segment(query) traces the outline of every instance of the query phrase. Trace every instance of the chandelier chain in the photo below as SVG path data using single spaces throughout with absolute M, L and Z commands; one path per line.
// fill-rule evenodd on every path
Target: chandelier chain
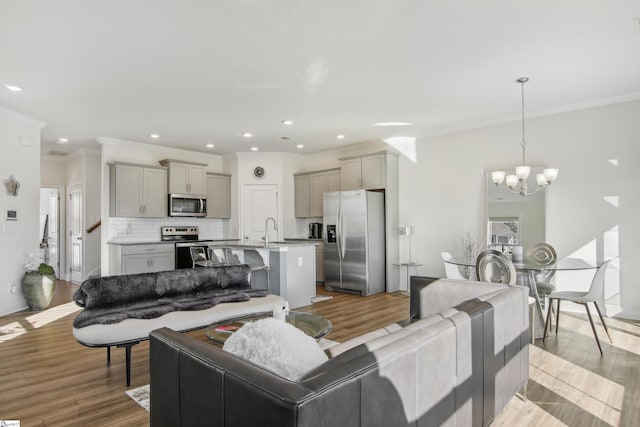
M 525 135 L 525 123 L 524 90 L 524 85 L 525 81 L 522 79 L 520 79 L 519 82 L 521 85 L 521 89 L 522 123 L 522 144 L 521 142 L 522 150 L 522 164 L 524 165 L 526 164 L 525 157 L 525 148 L 526 144 Z

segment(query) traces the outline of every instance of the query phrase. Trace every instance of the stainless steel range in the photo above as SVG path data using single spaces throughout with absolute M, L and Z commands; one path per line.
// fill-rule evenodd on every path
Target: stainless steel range
M 192 268 L 193 265 L 190 252 L 190 248 L 196 246 L 204 247 L 205 249 L 215 242 L 210 240 L 199 240 L 198 230 L 198 226 L 163 226 L 161 229 L 161 241 L 171 242 L 175 242 L 175 268 L 178 269 Z
M 162 226 L 161 229 L 161 241 L 173 241 L 177 242 L 192 241 L 198 240 L 198 226 Z

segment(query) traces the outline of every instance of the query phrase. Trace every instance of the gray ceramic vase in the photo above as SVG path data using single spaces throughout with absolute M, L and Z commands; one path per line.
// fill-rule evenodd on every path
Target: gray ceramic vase
M 53 297 L 57 279 L 55 274 L 44 274 L 37 271 L 28 271 L 23 277 L 21 284 L 24 297 L 31 311 L 32 310 L 42 310 L 48 307 Z

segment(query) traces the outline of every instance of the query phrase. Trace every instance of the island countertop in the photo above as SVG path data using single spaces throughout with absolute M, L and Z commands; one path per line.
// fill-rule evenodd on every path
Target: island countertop
M 117 239 L 119 238 L 107 241 L 107 245 L 119 245 L 123 246 L 130 245 L 137 245 L 160 244 L 175 244 L 175 241 L 163 241 L 156 239 Z M 241 240 L 237 239 L 233 240 L 227 239 L 206 239 L 207 242 L 231 242 L 229 241 L 237 242 Z
M 267 247 L 263 241 L 233 240 L 228 241 L 217 241 L 209 246 L 214 246 L 225 247 L 233 249 L 243 249 L 247 248 L 256 249 L 285 250 L 289 247 L 298 246 L 315 246 L 319 244 L 319 241 L 307 241 L 297 240 L 293 241 L 289 240 L 283 241 L 270 241 Z

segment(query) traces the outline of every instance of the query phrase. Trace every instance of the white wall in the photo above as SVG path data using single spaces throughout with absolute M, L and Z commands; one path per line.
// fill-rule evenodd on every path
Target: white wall
M 43 156 L 40 160 L 41 178 L 41 187 L 65 187 L 66 183 L 66 156 Z
M 17 197 L 8 196 L 3 184 L 0 190 L 0 270 L 2 274 L 0 281 L 0 316 L 26 308 L 20 285 L 29 254 L 38 254 L 41 237 L 39 233 L 40 166 L 40 131 L 44 124 L 0 107 L 0 145 L 4 154 L 0 158 L 0 181 L 6 181 L 12 174 L 20 183 Z M 5 221 L 6 209 L 17 210 L 18 221 Z M 15 286 L 15 293 L 11 293 L 11 286 Z
M 277 240 L 282 240 L 286 234 L 287 230 L 290 230 L 292 217 L 285 213 L 290 211 L 289 204 L 292 202 L 284 194 L 284 188 L 286 166 L 288 155 L 281 153 L 240 152 L 235 154 L 236 162 L 236 171 L 227 171 L 237 178 L 237 200 L 238 226 L 239 236 L 241 237 L 243 233 L 243 210 L 242 199 L 243 189 L 245 185 L 259 184 L 260 185 L 276 185 L 278 190 L 278 223 Z M 264 167 L 265 173 L 262 178 L 256 178 L 253 172 L 256 166 Z M 288 207 L 285 210 L 285 199 Z
M 620 254 L 620 302 L 625 315 L 640 317 L 640 271 L 633 265 L 640 257 L 640 192 L 640 168 L 636 167 L 640 156 L 638 137 L 640 133 L 640 102 L 636 101 L 527 120 L 527 164 L 552 166 L 560 169 L 558 180 L 547 191 L 546 241 L 555 247 L 560 257 L 576 255 L 600 261 Z M 417 139 L 415 163 L 404 156 L 400 160 L 400 223 L 415 224 L 417 233 L 413 240 L 414 258 L 425 265 L 418 269 L 418 274 L 443 277 L 444 270 L 440 256 L 441 251 L 460 253 L 460 239 L 468 230 L 483 244 L 485 239 L 484 171 L 512 167 L 519 161 L 521 132 L 519 121 L 445 136 Z

